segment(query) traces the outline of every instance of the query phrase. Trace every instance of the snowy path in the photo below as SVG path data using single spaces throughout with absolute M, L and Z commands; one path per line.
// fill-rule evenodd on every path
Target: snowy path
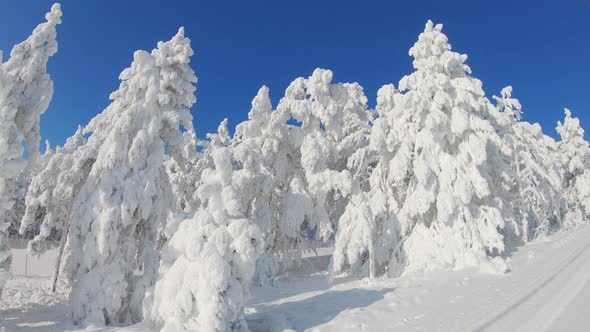
M 573 305 L 575 300 L 583 301 L 583 294 L 588 292 L 590 273 L 590 241 L 575 241 L 574 237 L 584 236 L 586 239 L 590 239 L 590 229 L 587 225 L 580 230 L 579 234 L 569 234 L 549 247 L 562 254 L 557 257 L 548 253 L 521 276 L 527 277 L 519 280 L 523 282 L 521 291 L 517 291 L 506 301 L 508 305 L 497 312 L 474 330 L 506 331 L 506 329 L 513 329 L 521 331 L 563 331 L 566 323 L 570 328 L 565 330 L 576 330 L 576 325 L 583 321 L 590 323 L 590 317 L 578 314 L 580 309 Z M 585 305 L 579 308 L 587 307 L 590 297 L 586 297 Z M 575 316 L 575 319 L 565 320 L 566 316 Z M 586 331 L 590 324 L 578 326 L 586 326 Z
M 253 332 L 272 331 L 272 324 L 261 324 L 262 319 L 271 319 L 277 327 L 290 327 L 298 331 L 392 331 L 589 331 L 590 324 L 590 225 L 584 225 L 574 231 L 556 234 L 545 241 L 539 241 L 523 247 L 511 257 L 512 271 L 505 275 L 483 275 L 474 271 L 442 272 L 393 280 L 380 280 L 372 282 L 365 280 L 343 283 L 330 287 L 318 277 L 313 282 L 318 289 L 284 297 L 286 291 L 282 288 L 275 289 L 278 298 L 261 303 L 253 301 L 250 318 L 254 323 Z M 289 284 L 289 293 L 309 283 L 302 280 Z M 267 289 L 259 291 L 266 298 L 271 291 Z
M 256 289 L 247 311 L 247 317 L 252 332 L 297 331 L 589 331 L 590 322 L 590 223 L 574 231 L 559 233 L 545 240 L 529 244 L 513 254 L 510 260 L 512 271 L 504 275 L 487 275 L 472 271 L 441 272 L 395 279 L 363 280 L 337 280 L 331 285 L 323 274 L 305 277 L 291 277 L 277 286 Z M 75 327 L 68 323 L 67 316 L 66 293 L 52 294 L 47 291 L 49 279 L 18 278 L 10 281 L 0 305 L 0 326 L 6 327 L 6 332 L 19 331 L 74 331 Z M 87 329 L 86 331 L 145 331 L 139 324 L 130 328 Z

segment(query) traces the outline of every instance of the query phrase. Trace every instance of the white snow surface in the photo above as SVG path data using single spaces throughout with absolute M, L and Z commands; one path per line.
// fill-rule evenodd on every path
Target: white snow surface
M 301 269 L 279 279 L 274 286 L 256 287 L 246 309 L 246 318 L 251 331 L 466 331 L 585 331 L 590 321 L 587 299 L 590 294 L 590 224 L 584 224 L 571 231 L 562 232 L 531 242 L 506 258 L 512 270 L 504 275 L 489 274 L 473 269 L 449 272 L 430 272 L 391 278 L 353 280 L 344 276 L 336 276 L 331 284 L 329 277 L 322 273 L 303 274 Z M 16 277 L 7 283 L 0 305 L 0 325 L 6 332 L 21 331 L 150 331 L 140 324 L 124 328 L 110 327 L 105 328 L 89 327 L 82 329 L 72 325 L 68 316 L 67 289 L 61 286 L 55 294 L 49 292 L 50 282 L 49 278 L 28 278 Z M 320 252 L 317 258 L 313 253 L 303 260 L 304 266 L 319 261 L 330 253 Z M 47 259 L 46 268 L 51 269 L 54 263 Z

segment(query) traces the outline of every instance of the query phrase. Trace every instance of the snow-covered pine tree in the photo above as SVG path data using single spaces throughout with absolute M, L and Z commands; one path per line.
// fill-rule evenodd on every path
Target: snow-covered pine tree
M 66 140 L 64 147 L 56 147 L 55 152 L 48 154 L 44 154 L 38 170 L 31 180 L 25 199 L 25 211 L 20 226 L 19 232 L 24 236 L 28 234 L 35 234 L 34 238 L 28 243 L 28 253 L 34 255 L 38 255 L 48 250 L 50 241 L 60 239 L 60 244 L 55 269 L 52 289 L 55 290 L 67 234 L 67 227 L 73 201 L 87 177 L 96 155 L 96 146 L 86 145 L 87 141 L 83 134 L 83 129 L 80 125 L 75 134 Z
M 228 119 L 224 119 L 218 126 L 216 133 L 207 133 L 205 141 L 197 138 L 194 129 L 189 129 L 183 133 L 184 148 L 183 149 L 183 161 L 167 156 L 165 163 L 166 171 L 170 181 L 175 202 L 173 212 L 177 215 L 173 218 L 179 218 L 183 220 L 198 210 L 201 205 L 201 201 L 197 194 L 197 190 L 201 183 L 201 177 L 204 169 L 213 167 L 212 151 L 217 147 L 226 147 L 230 146 L 232 141 L 227 126 Z
M 400 222 L 403 245 L 403 256 L 408 271 L 438 268 L 457 268 L 490 264 L 494 270 L 505 270 L 506 264 L 498 257 L 490 260 L 490 255 L 497 255 L 504 250 L 503 238 L 499 231 L 504 227 L 504 221 L 494 197 L 491 197 L 493 179 L 489 176 L 494 165 L 488 159 L 489 149 L 501 149 L 500 139 L 488 118 L 494 109 L 482 89 L 482 82 L 471 76 L 471 70 L 465 63 L 467 55 L 452 52 L 447 37 L 441 32 L 442 25 L 435 25 L 429 20 L 424 31 L 409 52 L 414 58 L 413 64 L 416 72 L 401 79 L 399 85 L 404 97 L 402 104 L 412 113 L 417 126 L 413 148 L 408 189 L 398 215 Z
M 180 118 L 172 119 L 172 123 L 178 122 L 185 129 L 184 133 L 172 129 L 172 137 L 165 137 L 166 141 L 170 142 L 167 147 L 167 154 L 164 164 L 172 189 L 174 204 L 173 213 L 194 212 L 199 207 L 199 202 L 195 200 L 195 192 L 200 173 L 200 154 L 196 149 L 200 143 L 192 124 L 192 118 Z M 182 67 L 168 67 L 169 62 L 174 62 L 175 44 L 160 44 L 158 49 L 153 51 L 157 53 L 158 64 L 162 69 L 164 78 L 168 83 L 167 89 L 177 92 L 178 96 L 192 96 L 191 105 L 196 102 L 194 85 L 198 80 L 188 66 Z M 179 114 L 186 117 L 189 113 Z M 175 79 L 180 75 L 183 79 Z M 180 116 L 173 113 L 174 118 Z M 171 128 L 178 128 L 177 124 Z M 177 105 L 180 101 L 174 101 Z
M 279 179 L 275 175 L 282 176 L 290 166 L 283 164 L 287 161 L 277 151 L 281 142 L 277 136 L 284 134 L 281 127 L 271 128 L 272 105 L 270 100 L 268 87 L 262 86 L 252 101 L 252 106 L 248 116 L 248 120 L 241 123 L 237 126 L 233 141 L 233 150 L 235 158 L 240 164 L 240 169 L 236 170 L 234 176 L 242 209 L 246 215 L 256 223 L 262 231 L 264 252 L 258 259 L 255 280 L 257 284 L 267 283 L 277 273 L 278 267 L 274 255 L 274 249 L 277 240 L 280 199 Z M 275 167 L 282 173 L 273 175 Z
M 559 121 L 556 129 L 561 138 L 559 142 L 559 155 L 561 170 L 563 177 L 563 193 L 565 201 L 565 212 L 563 218 L 563 223 L 564 227 L 569 228 L 587 220 L 590 215 L 590 150 L 588 142 L 584 138 L 584 131 L 580 125 L 579 119 L 572 117 L 570 109 L 565 109 L 565 118 L 563 123 Z
M 248 120 L 239 124 L 236 128 L 233 149 L 236 160 L 240 162 L 241 166 L 234 174 L 239 187 L 242 191 L 239 196 L 247 214 L 252 216 L 261 229 L 271 230 L 273 215 L 271 198 L 274 188 L 273 177 L 270 168 L 276 163 L 284 162 L 284 160 L 273 160 L 271 153 L 276 152 L 268 141 L 268 132 L 272 108 L 267 87 L 263 86 L 252 102 L 252 107 L 248 115 Z
M 393 273 L 442 268 L 451 269 L 477 265 L 485 265 L 495 270 L 505 270 L 505 263 L 499 258 L 490 259 L 490 255 L 497 255 L 504 250 L 503 238 L 499 231 L 504 225 L 504 220 L 491 194 L 493 182 L 490 176 L 491 164 L 488 160 L 488 150 L 502 148 L 494 146 L 500 142 L 493 126 L 487 119 L 494 108 L 485 96 L 481 82 L 470 75 L 470 69 L 465 63 L 467 56 L 452 51 L 447 38 L 441 31 L 443 27 L 428 21 L 424 31 L 409 52 L 414 59 L 415 72 L 399 81 L 400 93 L 391 85 L 383 87 L 378 95 L 377 111 L 379 116 L 372 129 L 371 144 L 379 156 L 370 179 L 370 188 L 350 202 L 358 206 L 350 208 L 349 219 L 361 218 L 363 228 L 347 227 L 348 235 L 341 235 L 344 245 L 336 244 L 335 265 L 336 270 L 345 263 L 356 264 L 372 261 Z
M 46 140 L 46 151 L 40 156 L 36 162 L 29 163 L 26 168 L 18 177 L 15 181 L 16 188 L 15 195 L 15 202 L 11 209 L 7 211 L 6 217 L 11 225 L 8 232 L 9 237 L 13 237 L 27 239 L 33 238 L 39 231 L 39 223 L 34 224 L 37 226 L 28 228 L 26 232 L 20 234 L 19 230 L 26 211 L 26 196 L 31 182 L 34 175 L 38 173 L 40 169 L 43 169 L 53 154 L 49 141 Z
M 511 152 L 507 161 L 508 168 L 512 173 L 510 180 L 512 184 L 503 200 L 504 204 L 512 207 L 512 211 L 503 213 L 507 222 L 505 234 L 507 244 L 513 246 L 517 244 L 510 238 L 515 237 L 519 240 L 526 242 L 546 233 L 561 222 L 561 178 L 559 170 L 555 162 L 557 145 L 553 139 L 543 134 L 540 125 L 522 121 L 522 110 L 520 102 L 512 97 L 512 86 L 502 89 L 500 97 L 493 96 L 497 103 L 499 134 L 504 142 L 510 147 Z
M 22 219 L 19 232 L 23 234 L 35 234 L 34 239 L 29 242 L 29 252 L 33 255 L 43 253 L 47 248 L 47 240 L 62 233 L 63 226 L 72 204 L 72 195 L 65 194 L 62 186 L 67 185 L 70 191 L 74 184 L 79 182 L 68 176 L 67 181 L 59 178 L 62 173 L 67 172 L 72 165 L 71 154 L 87 141 L 83 135 L 83 128 L 79 126 L 75 134 L 66 140 L 64 147 L 57 146 L 55 150 L 40 167 L 40 169 L 31 180 L 25 199 L 26 210 Z
M 53 153 L 49 141 L 46 140 L 46 151 L 39 157 L 37 161 L 29 163 L 25 169 L 15 180 L 15 200 L 13 205 L 10 210 L 8 210 L 5 216 L 10 224 L 8 231 L 9 237 L 28 239 L 33 238 L 39 231 L 39 223 L 36 224 L 36 227 L 32 227 L 22 234 L 19 232 L 26 209 L 26 196 L 31 182 L 34 175 L 38 173 L 47 163 Z
M 27 189 L 31 180 L 31 171 L 24 170 L 15 181 L 14 203 L 11 208 L 7 210 L 4 216 L 5 220 L 9 225 L 7 232 L 8 238 L 16 238 L 21 237 L 19 230 L 21 222 L 26 210 L 25 197 L 26 199 Z M 31 229 L 31 231 L 25 232 L 22 236 L 23 239 L 31 239 L 38 230 L 39 229 Z
M 299 149 L 302 139 L 300 128 L 287 123 L 291 117 L 285 109 L 272 111 L 268 87 L 262 86 L 252 102 L 252 107 L 247 120 L 237 126 L 233 141 L 233 150 L 240 167 L 234 174 L 237 189 L 240 193 L 242 206 L 248 217 L 256 222 L 263 234 L 263 252 L 257 263 L 256 284 L 268 283 L 278 272 L 280 258 L 286 267 L 300 255 L 300 242 L 304 236 L 300 229 L 305 213 L 311 209 L 311 199 L 305 191 L 297 195 L 292 192 L 297 182 L 303 175 L 300 162 L 301 158 Z M 302 199 L 309 204 L 301 206 Z
M 35 164 L 39 154 L 40 139 L 39 126 L 40 117 L 46 110 L 52 98 L 53 92 L 53 83 L 47 71 L 47 63 L 49 58 L 57 52 L 56 31 L 56 25 L 61 23 L 61 17 L 62 13 L 59 4 L 54 4 L 50 12 L 45 15 L 47 21 L 37 26 L 30 37 L 12 49 L 9 60 L 0 64 L 0 296 L 5 281 L 9 274 L 11 261 L 11 255 L 6 243 L 6 239 L 10 218 L 6 218 L 6 212 L 14 205 L 16 188 L 15 181 L 28 164 Z M 27 152 L 27 158 L 24 157 L 24 149 L 23 142 L 26 142 Z M 0 63 L 3 57 L 0 51 Z
M 59 234 L 62 244 L 67 236 L 68 228 L 72 207 L 82 187 L 86 181 L 95 162 L 100 148 L 104 143 L 112 128 L 118 121 L 121 115 L 118 104 L 112 103 L 105 110 L 95 117 L 83 129 L 80 125 L 76 132 L 67 139 L 63 147 L 57 147 L 55 152 L 32 180 L 31 188 L 27 196 L 27 210 L 21 226 L 21 233 L 26 231 L 41 219 L 40 233 L 28 244 L 29 252 L 33 254 L 43 253 L 47 248 L 46 241 L 51 234 Z
M 66 144 L 62 147 L 57 147 L 55 152 L 42 166 L 32 180 L 30 188 L 26 198 L 26 210 L 20 229 L 21 235 L 31 231 L 37 234 L 33 240 L 28 243 L 29 254 L 38 255 L 49 249 L 48 240 L 52 240 L 54 235 L 58 237 L 60 242 L 53 283 L 53 289 L 55 290 L 58 275 L 62 266 L 62 257 L 67 239 L 72 208 L 83 185 L 86 181 L 97 157 L 99 149 L 103 144 L 112 127 L 118 120 L 121 114 L 117 109 L 117 105 L 111 104 L 100 114 L 93 118 L 85 128 L 79 127 L 75 134 L 66 140 Z M 89 136 L 87 140 L 85 136 Z M 36 225 L 40 222 L 40 226 Z
M 232 179 L 233 170 L 231 149 L 220 145 L 219 141 L 214 140 L 210 150 L 214 166 L 204 170 L 197 194 L 203 203 L 193 217 L 182 221 L 172 237 L 163 248 L 159 279 L 152 290 L 147 294 L 144 306 L 144 317 L 151 326 L 163 332 L 196 331 L 248 331 L 243 311 L 249 292 L 250 284 L 255 271 L 255 265 L 260 249 L 261 234 L 256 224 L 245 216 L 238 193 Z
M 408 185 L 398 216 L 403 244 L 402 259 L 391 259 L 392 263 L 404 261 L 407 271 L 437 268 L 458 268 L 491 264 L 492 269 L 503 270 L 507 267 L 499 257 L 490 260 L 489 255 L 497 255 L 504 250 L 503 238 L 499 231 L 504 227 L 504 221 L 495 201 L 491 196 L 493 181 L 490 175 L 493 164 L 488 161 L 488 151 L 501 141 L 488 118 L 493 108 L 482 89 L 482 82 L 470 75 L 471 70 L 465 63 L 467 55 L 452 52 L 447 37 L 441 32 L 442 25 L 435 25 L 429 20 L 424 31 L 409 52 L 414 58 L 413 64 L 416 71 L 399 82 L 400 90 L 404 91 L 402 105 L 411 113 L 416 125 Z M 401 164 L 408 162 L 402 158 Z
M 300 149 L 301 153 L 301 166 L 304 172 L 304 179 L 295 178 L 290 185 L 291 195 L 286 198 L 299 202 L 291 208 L 286 203 L 284 220 L 289 222 L 289 229 L 297 231 L 308 229 L 315 233 L 316 238 L 326 240 L 334 234 L 336 223 L 344 211 L 352 186 L 352 175 L 347 169 L 348 159 L 359 149 L 368 144 L 370 114 L 367 109 L 367 100 L 360 85 L 356 83 L 332 83 L 333 74 L 330 70 L 316 69 L 308 79 L 298 78 L 290 84 L 278 106 L 277 110 L 289 112 L 296 121 L 300 122 L 303 139 Z M 308 193 L 312 200 L 312 205 L 308 204 L 305 197 Z
M 365 148 L 359 149 L 350 160 L 350 169 L 354 165 L 359 170 L 364 170 L 364 174 L 358 174 L 353 184 L 351 198 L 339 222 L 332 262 L 332 272 L 339 272 L 348 267 L 353 275 L 368 275 L 373 278 L 386 267 L 396 246 L 399 250 L 399 224 L 395 216 L 399 209 L 399 202 L 403 201 L 409 179 L 413 144 L 413 139 L 416 135 L 416 125 L 412 120 L 413 114 L 400 106 L 402 96 L 391 83 L 379 89 L 377 97 L 376 118 L 371 129 L 370 144 Z
M 158 97 L 163 113 L 162 137 L 166 145 L 166 155 L 177 160 L 179 164 L 184 164 L 187 158 L 192 158 L 192 149 L 197 142 L 189 141 L 195 136 L 192 120 L 192 116 L 189 110 L 192 105 L 196 103 L 195 93 L 196 89 L 195 85 L 198 80 L 193 70 L 189 65 L 190 58 L 193 54 L 189 39 L 184 36 L 184 29 L 182 26 L 176 35 L 169 42 L 159 42 L 157 48 L 151 52 L 156 61 L 156 65 L 159 70 L 160 82 L 160 91 Z M 185 128 L 181 132 L 179 128 Z
M 194 130 L 190 129 L 183 133 L 183 161 L 179 161 L 175 158 L 167 155 L 165 163 L 166 170 L 171 186 L 175 203 L 174 213 L 193 213 L 199 208 L 199 202 L 195 200 L 196 185 L 199 180 L 200 172 L 197 165 L 200 161 L 201 154 L 197 150 L 199 143 Z
M 121 73 L 119 90 L 111 94 L 112 103 L 109 112 L 102 113 L 103 117 L 119 113 L 116 123 L 102 120 L 101 124 L 110 124 L 110 130 L 100 148 L 89 175 L 76 198 L 72 209 L 66 268 L 72 284 L 71 300 L 74 321 L 99 324 L 115 324 L 141 320 L 141 304 L 145 289 L 155 281 L 159 260 L 158 245 L 159 231 L 168 215 L 170 206 L 170 187 L 163 164 L 166 150 L 176 158 L 180 158 L 181 127 L 192 128 L 189 109 L 195 101 L 193 83 L 197 80 L 189 65 L 190 57 L 193 53 L 182 27 L 176 36 L 166 43 L 160 42 L 152 54 L 142 51 L 135 52 L 133 64 Z M 135 270 L 140 269 L 139 276 Z

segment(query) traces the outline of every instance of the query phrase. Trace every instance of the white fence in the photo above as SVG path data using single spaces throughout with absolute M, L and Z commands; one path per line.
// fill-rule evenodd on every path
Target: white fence
M 11 272 L 13 276 L 40 278 L 53 276 L 58 253 L 57 242 L 53 245 L 53 249 L 51 249 L 42 255 L 38 256 L 33 256 L 27 253 L 26 244 L 26 240 L 14 240 L 15 242 L 11 243 L 12 259 Z M 301 264 L 296 267 L 291 267 L 286 270 L 290 270 L 294 269 L 300 272 L 310 272 L 327 268 L 333 251 L 333 247 L 317 248 L 315 252 L 309 250 L 303 253 Z
M 57 258 L 57 249 L 53 249 L 48 251 L 42 255 L 38 256 L 32 256 L 28 254 L 26 249 L 11 249 L 12 253 L 12 259 L 11 272 L 13 276 L 34 277 L 49 277 L 53 276 L 55 265 Z

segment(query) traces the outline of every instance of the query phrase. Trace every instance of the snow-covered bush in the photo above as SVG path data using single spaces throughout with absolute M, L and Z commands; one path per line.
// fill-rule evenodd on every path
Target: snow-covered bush
M 40 117 L 46 110 L 53 96 L 53 83 L 47 71 L 47 63 L 49 58 L 57 52 L 56 31 L 56 25 L 60 24 L 62 14 L 59 4 L 54 4 L 45 17 L 47 21 L 37 26 L 30 37 L 21 43 L 13 47 L 8 61 L 0 64 L 0 296 L 6 278 L 10 270 L 11 255 L 6 243 L 6 238 L 11 219 L 6 217 L 7 210 L 11 209 L 15 201 L 16 185 L 16 180 L 28 164 L 34 165 L 39 155 L 40 138 L 39 127 Z M 24 148 L 23 142 L 26 143 L 28 157 L 24 158 Z M 0 51 L 0 63 L 3 57 Z
M 71 301 L 74 321 L 101 324 L 116 324 L 141 320 L 141 305 L 146 288 L 151 286 L 155 280 L 159 261 L 159 232 L 168 216 L 171 198 L 170 185 L 163 165 L 165 152 L 175 158 L 182 158 L 182 136 L 181 127 L 192 129 L 192 119 L 188 110 L 195 101 L 193 83 L 197 79 L 188 65 L 192 50 L 182 28 L 176 36 L 166 43 L 158 42 L 158 48 L 149 53 L 142 51 L 135 52 L 133 64 L 121 73 L 119 90 L 111 94 L 112 103 L 109 112 L 103 112 L 102 117 L 118 114 L 117 122 L 100 121 L 101 125 L 109 124 L 108 133 L 99 149 L 89 174 L 74 202 L 71 213 L 66 266 L 69 279 L 72 283 Z
M 559 153 L 561 169 L 563 176 L 563 193 L 565 201 L 565 213 L 563 219 L 563 223 L 565 227 L 571 227 L 587 220 L 590 215 L 590 148 L 588 143 L 584 138 L 584 130 L 582 129 L 578 118 L 572 118 L 570 109 L 565 109 L 565 118 L 563 123 L 559 122 L 556 129 L 561 138 L 559 145 Z
M 163 248 L 159 279 L 151 291 L 147 294 L 144 306 L 144 318 L 154 327 L 161 331 L 179 332 L 184 331 L 248 331 L 243 311 L 249 292 L 250 284 L 255 271 L 257 257 L 260 251 L 260 231 L 254 222 L 246 218 L 241 206 L 239 193 L 235 189 L 232 178 L 232 156 L 229 147 L 212 147 L 213 168 L 205 169 L 197 194 L 203 203 L 193 217 L 181 221 L 172 237 Z

